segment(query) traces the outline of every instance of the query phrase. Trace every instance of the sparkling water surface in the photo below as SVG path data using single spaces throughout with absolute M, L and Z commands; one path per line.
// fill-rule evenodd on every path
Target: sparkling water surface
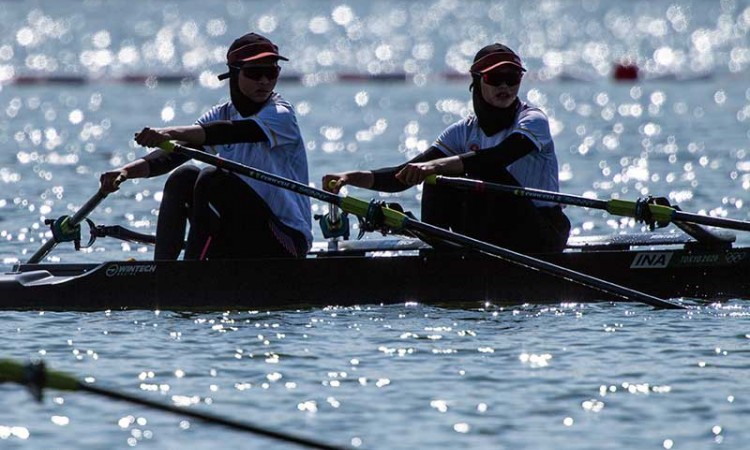
M 217 81 L 228 42 L 251 29 L 270 36 L 289 59 L 282 74 L 300 76 L 281 80 L 278 90 L 295 105 L 308 150 L 312 184 L 329 172 L 398 164 L 428 147 L 445 127 L 471 110 L 467 79 L 446 76 L 466 71 L 474 53 L 485 43 L 501 40 L 520 52 L 530 70 L 520 95 L 549 114 L 560 163 L 561 191 L 571 194 L 634 200 L 645 195 L 664 196 L 688 211 L 750 221 L 747 202 L 750 189 L 750 3 L 746 1 L 639 1 L 618 5 L 603 1 L 483 2 L 443 1 L 324 2 L 50 1 L 0 2 L 0 260 L 4 272 L 30 256 L 45 238 L 44 219 L 71 213 L 96 192 L 99 173 L 146 154 L 132 143 L 132 134 L 145 126 L 192 123 L 205 109 L 227 97 L 226 87 Z M 659 311 L 637 304 L 576 304 L 528 306 L 520 298 L 517 306 L 503 307 L 473 303 L 442 307 L 418 304 L 292 310 L 186 313 L 173 311 L 3 312 L 3 358 L 36 359 L 102 386 L 339 445 L 366 448 L 649 448 L 662 449 L 746 448 L 750 407 L 748 306 L 745 300 L 694 303 L 691 311 Z M 244 448 L 293 446 L 82 393 L 48 391 L 40 405 L 18 385 L 0 385 L 0 448 Z M 153 233 L 164 178 L 128 182 L 91 214 L 97 224 L 118 224 Z M 60 244 L 51 259 L 66 262 L 152 257 L 151 248 L 102 239 L 84 253 Z M 601 212 L 569 207 L 575 235 L 639 232 L 642 225 Z M 613 61 L 636 61 L 645 80 L 619 84 L 609 79 Z M 186 75 L 183 82 L 122 83 L 123 75 Z M 407 209 L 419 211 L 420 189 L 414 188 L 394 196 Z M 18 83 L 13 80 L 79 76 L 80 83 Z M 403 74 L 405 81 L 388 83 L 365 80 L 381 74 Z M 357 74 L 361 81 L 335 82 L 337 74 Z M 368 199 L 379 194 L 349 188 L 349 194 Z M 750 244 L 747 234 L 737 233 L 737 246 Z M 328 206 L 314 202 L 316 213 Z

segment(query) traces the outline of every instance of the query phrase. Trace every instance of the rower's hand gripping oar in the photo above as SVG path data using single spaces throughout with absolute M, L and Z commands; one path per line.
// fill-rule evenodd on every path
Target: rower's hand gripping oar
M 31 392 L 37 401 L 41 401 L 44 388 L 68 391 L 84 391 L 100 396 L 136 404 L 163 411 L 193 418 L 209 423 L 222 425 L 230 428 L 312 448 L 323 449 L 340 449 L 345 447 L 335 446 L 301 437 L 266 429 L 252 424 L 246 423 L 153 401 L 123 393 L 80 382 L 74 377 L 65 373 L 47 369 L 42 362 L 38 362 L 26 365 L 10 360 L 0 359 L 0 382 L 11 382 L 25 385 Z
M 53 233 L 53 237 L 45 242 L 28 260 L 26 264 L 35 264 L 41 262 L 59 243 L 73 241 L 77 250 L 81 248 L 80 243 L 80 223 L 87 220 L 88 215 L 110 194 L 101 188 L 75 213 L 71 216 L 66 215 L 54 220 L 48 220 L 44 223 L 49 225 Z M 114 182 L 115 186 L 119 186 L 124 179 L 119 177 Z M 92 239 L 84 248 L 92 244 L 94 238 L 92 234 Z M 89 226 L 93 226 L 91 222 Z
M 319 189 L 204 152 L 167 141 L 159 147 L 168 152 L 175 152 L 199 161 L 285 189 L 336 205 L 346 212 L 369 219 L 377 219 L 379 223 L 394 230 L 406 230 L 433 237 L 460 245 L 523 267 L 536 270 L 633 301 L 639 301 L 659 308 L 684 309 L 682 306 L 635 290 L 618 285 L 541 260 L 440 228 L 417 220 L 403 213 L 373 202 L 369 203 L 349 196 L 342 196 Z
M 607 211 L 613 215 L 629 217 L 652 224 L 662 224 L 684 222 L 750 232 L 750 222 L 702 215 L 682 211 L 669 205 L 650 202 L 619 200 L 621 199 L 601 200 L 537 189 L 506 185 L 456 177 L 450 177 L 431 175 L 424 182 L 428 184 L 442 185 L 475 192 L 493 192 L 510 194 L 521 197 L 567 205 L 578 206 Z

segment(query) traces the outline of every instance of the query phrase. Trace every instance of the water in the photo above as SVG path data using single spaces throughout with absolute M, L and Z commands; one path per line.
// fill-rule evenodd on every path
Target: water
M 228 41 L 252 28 L 271 36 L 290 60 L 283 73 L 303 75 L 303 83 L 281 82 L 278 91 L 295 104 L 309 153 L 311 178 L 316 185 L 325 172 L 397 164 L 429 145 L 442 129 L 468 111 L 467 81 L 446 81 L 442 74 L 465 70 L 474 52 L 485 43 L 500 39 L 524 55 L 531 72 L 520 92 L 524 99 L 543 107 L 551 118 L 560 163 L 562 192 L 632 200 L 644 195 L 665 196 L 686 210 L 750 221 L 750 86 L 748 82 L 750 2 L 635 2 L 617 6 L 595 1 L 492 4 L 484 2 L 281 2 L 273 4 L 190 2 L 81 2 L 2 2 L 0 52 L 0 140 L 0 269 L 24 260 L 40 246 L 41 219 L 71 212 L 95 192 L 99 173 L 145 154 L 131 143 L 132 134 L 144 126 L 188 123 L 227 94 L 224 86 L 214 82 Z M 743 447 L 748 438 L 748 307 L 741 299 L 689 311 L 657 311 L 635 304 L 443 308 L 415 305 L 190 314 L 168 311 L 119 311 L 84 313 L 4 312 L 2 358 L 43 358 L 52 367 L 95 379 L 101 385 L 167 402 L 194 401 L 194 408 L 337 444 L 376 448 L 674 448 Z M 181 448 L 284 446 L 279 443 L 84 394 L 49 392 L 41 405 L 16 386 L 1 386 L 0 439 L 3 448 Z M 91 215 L 98 224 L 119 224 L 153 233 L 163 179 L 130 181 Z M 60 244 L 51 256 L 63 262 L 151 257 L 150 248 L 99 239 L 87 253 Z M 641 225 L 596 211 L 567 208 L 577 235 L 639 230 Z M 647 81 L 636 84 L 610 82 L 611 62 L 627 56 L 637 59 Z M 330 83 L 335 73 L 406 73 L 406 83 Z M 197 77 L 182 83 L 131 84 L 116 82 L 124 74 L 189 74 Z M 80 75 L 91 83 L 22 85 L 9 83 L 13 76 Z M 407 209 L 419 211 L 419 189 L 411 189 L 396 196 Z M 374 194 L 351 188 L 351 195 L 368 199 Z M 747 235 L 738 234 L 738 245 L 750 243 Z
M 747 310 L 739 303 L 695 312 L 653 311 L 641 306 L 584 305 L 480 310 L 444 309 L 419 305 L 313 309 L 301 311 L 197 314 L 138 311 L 89 313 L 9 314 L 4 336 L 8 356 L 40 356 L 56 367 L 92 377 L 106 386 L 161 400 L 192 398 L 193 407 L 340 444 L 361 440 L 366 448 L 660 448 L 671 440 L 677 448 L 706 448 L 721 442 L 730 448 L 741 448 L 747 437 L 745 422 L 750 406 L 747 397 Z M 82 394 L 48 393 L 45 403 L 36 405 L 20 388 L 5 386 L 0 424 L 26 427 L 32 436 L 25 440 L 11 438 L 3 443 L 14 448 L 109 448 L 130 445 L 148 448 L 206 448 L 219 442 L 228 447 L 260 446 L 263 440 L 192 421 L 188 429 L 181 418 Z

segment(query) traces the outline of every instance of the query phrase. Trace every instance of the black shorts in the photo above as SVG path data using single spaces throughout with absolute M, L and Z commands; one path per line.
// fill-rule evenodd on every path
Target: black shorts
M 246 183 L 236 175 L 214 167 L 199 168 L 195 166 L 187 165 L 177 168 L 170 176 L 166 183 L 158 220 L 155 259 L 176 259 L 183 244 L 186 224 L 190 224 L 184 259 L 231 259 L 255 257 L 304 257 L 307 250 L 307 241 L 302 233 L 284 224 L 276 217 L 262 198 Z
M 505 194 L 466 192 L 445 186 L 425 185 L 423 193 L 421 217 L 423 221 L 480 240 L 505 248 L 526 253 L 560 252 L 564 249 L 568 239 L 571 226 L 561 207 L 536 207 L 530 199 Z

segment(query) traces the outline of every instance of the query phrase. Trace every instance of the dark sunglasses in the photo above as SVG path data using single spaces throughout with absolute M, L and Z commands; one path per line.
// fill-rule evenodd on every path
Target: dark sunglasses
M 241 72 L 245 77 L 255 81 L 257 81 L 264 77 L 265 77 L 269 80 L 274 80 L 278 78 L 281 68 L 278 66 L 249 66 L 240 68 L 236 67 L 233 68 Z
M 482 74 L 476 73 L 475 74 L 480 76 L 485 83 L 492 86 L 499 86 L 504 83 L 508 86 L 515 86 L 519 84 L 523 76 L 523 72 L 517 71 L 494 71 Z

